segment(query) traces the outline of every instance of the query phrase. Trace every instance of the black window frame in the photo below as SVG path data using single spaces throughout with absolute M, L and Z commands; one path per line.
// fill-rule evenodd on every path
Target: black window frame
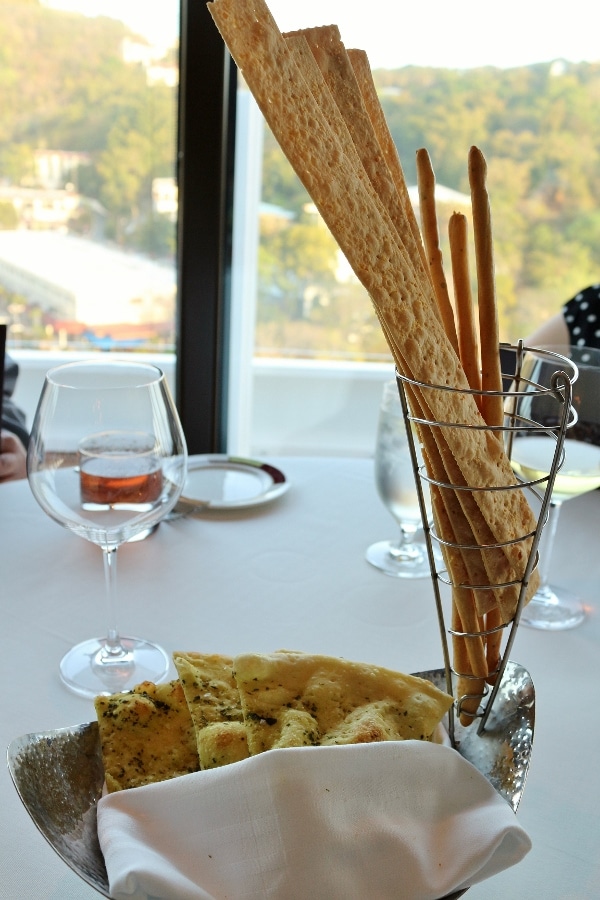
M 237 79 L 237 70 L 205 4 L 196 0 L 180 0 L 180 28 L 177 175 L 179 202 L 177 241 L 176 371 L 176 400 L 190 453 L 225 452 L 227 444 L 227 411 L 233 192 Z

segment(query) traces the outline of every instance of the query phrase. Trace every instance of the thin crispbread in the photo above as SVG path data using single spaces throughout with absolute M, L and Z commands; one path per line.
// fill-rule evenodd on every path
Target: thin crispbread
M 368 114 L 385 160 L 397 191 L 404 214 L 412 233 L 415 247 L 422 260 L 424 271 L 427 271 L 427 259 L 415 213 L 409 195 L 400 158 L 379 100 L 367 54 L 363 49 L 348 48 L 347 53 Z M 406 243 L 410 257 L 414 258 L 408 239 Z
M 450 384 L 457 388 L 469 388 L 464 372 L 442 328 L 416 261 L 411 260 L 379 196 L 356 172 L 342 143 L 325 117 L 267 7 L 262 0 L 215 0 L 207 5 L 279 143 L 357 275 L 370 294 L 380 320 L 385 320 L 396 339 L 391 349 L 400 372 L 425 383 Z M 427 398 L 432 419 L 477 426 L 445 437 L 465 481 L 477 487 L 492 487 L 516 483 L 508 459 L 495 437 L 493 447 L 484 431 L 477 430 L 484 424 L 473 398 L 448 391 Z M 489 528 L 500 544 L 535 529 L 535 521 L 521 491 L 478 492 L 475 497 Z M 521 548 L 508 544 L 504 550 L 516 572 L 523 571 L 525 560 Z
M 350 57 L 342 41 L 337 25 L 327 25 L 285 33 L 284 38 L 299 36 L 304 37 L 322 75 L 323 81 L 327 87 L 346 126 L 351 142 L 373 188 L 388 214 L 401 242 L 414 266 L 423 285 L 427 283 L 427 270 L 424 259 L 418 248 L 421 243 L 415 234 L 412 216 L 407 215 L 407 202 L 410 207 L 407 191 L 404 196 L 398 188 L 399 172 L 393 173 L 393 160 L 389 163 L 371 117 L 372 111 L 363 92 L 368 88 L 359 82 Z M 351 147 L 346 143 L 344 147 L 346 153 L 353 156 Z M 430 297 L 431 308 L 435 311 L 433 292 Z M 335 119 L 328 119 L 334 128 Z M 321 89 L 319 97 L 325 92 Z

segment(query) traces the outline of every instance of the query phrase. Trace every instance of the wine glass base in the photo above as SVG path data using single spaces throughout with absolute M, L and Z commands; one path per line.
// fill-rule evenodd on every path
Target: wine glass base
M 109 694 L 129 690 L 136 685 L 144 681 L 150 681 L 156 684 L 167 679 L 170 661 L 165 651 L 159 646 L 143 639 L 122 637 L 120 641 L 124 653 L 113 656 L 107 653 L 107 639 L 90 639 L 75 646 L 62 658 L 60 665 L 60 678 L 68 689 L 82 697 L 93 698 L 100 694 Z
M 540 589 L 523 609 L 520 619 L 520 624 L 532 628 L 543 630 L 565 630 L 575 628 L 585 620 L 585 609 L 579 598 L 563 588 L 555 588 L 551 586 L 547 586 Z
M 431 573 L 428 556 L 424 545 L 420 543 L 413 543 L 401 546 L 396 542 L 390 540 L 378 542 L 369 546 L 366 552 L 366 559 L 371 565 L 390 576 L 411 579 L 428 577 Z

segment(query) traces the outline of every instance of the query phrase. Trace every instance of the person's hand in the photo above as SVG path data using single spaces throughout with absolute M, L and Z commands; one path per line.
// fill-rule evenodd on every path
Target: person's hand
M 3 430 L 0 434 L 0 482 L 21 479 L 27 477 L 26 464 L 27 453 L 25 447 L 19 438 L 10 432 Z

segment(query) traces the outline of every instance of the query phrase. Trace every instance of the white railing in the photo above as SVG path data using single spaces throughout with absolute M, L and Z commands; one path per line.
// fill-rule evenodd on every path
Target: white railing
M 238 429 L 228 447 L 229 452 L 244 455 L 274 456 L 281 455 L 373 456 L 379 404 L 383 383 L 393 377 L 392 364 L 337 362 L 266 358 L 254 358 L 251 363 L 251 390 L 246 398 L 251 407 L 239 412 L 249 423 L 248 428 Z M 20 371 L 15 400 L 24 409 L 31 424 L 46 372 L 50 367 L 88 355 L 84 354 L 26 350 L 10 350 L 11 354 L 19 363 Z M 174 393 L 175 356 L 168 354 L 135 354 L 136 359 L 154 362 L 163 369 Z

